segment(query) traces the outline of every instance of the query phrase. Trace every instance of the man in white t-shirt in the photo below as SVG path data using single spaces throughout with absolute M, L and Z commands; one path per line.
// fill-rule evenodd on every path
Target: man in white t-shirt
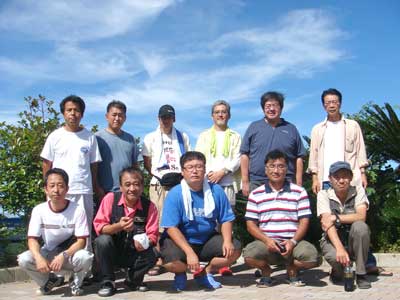
M 49 200 L 34 207 L 31 216 L 28 232 L 28 246 L 29 250 L 24 252 L 18 256 L 18 263 L 39 286 L 37 293 L 41 295 L 49 294 L 53 288 L 59 284 L 60 277 L 50 276 L 51 272 L 62 275 L 64 271 L 73 272 L 73 279 L 70 286 L 72 295 L 77 296 L 82 295 L 83 291 L 81 288 L 84 276 L 90 269 L 94 255 L 85 250 L 86 240 L 89 235 L 88 225 L 85 212 L 81 207 L 65 198 L 68 191 L 68 175 L 64 170 L 57 168 L 53 168 L 46 172 L 44 182 L 46 194 Z M 41 247 L 39 241 L 40 237 L 43 241 L 43 246 Z
M 313 191 L 316 195 L 320 189 L 327 189 L 330 187 L 329 176 L 329 168 L 335 161 L 345 161 L 349 163 L 351 167 L 353 175 L 352 185 L 359 185 L 366 188 L 367 184 L 366 169 L 369 163 L 366 154 L 365 144 L 360 126 L 356 121 L 350 119 L 344 118 L 340 110 L 342 102 L 342 94 L 337 90 L 331 88 L 323 92 L 321 98 L 322 103 L 327 114 L 326 120 L 314 126 L 311 135 L 310 152 L 308 172 L 312 174 L 313 181 L 312 186 Z
M 62 100 L 60 104 L 60 109 L 65 121 L 65 124 L 51 133 L 48 137 L 41 153 L 43 161 L 43 175 L 51 168 L 60 168 L 66 171 L 70 179 L 69 190 L 67 196 L 68 199 L 84 208 L 90 228 L 93 220 L 93 185 L 96 189 L 97 162 L 102 161 L 95 136 L 89 131 L 81 126 L 80 122 L 83 116 L 85 108 L 85 103 L 80 97 L 72 95 Z M 91 244 L 88 242 L 88 248 L 91 249 Z
M 169 188 L 160 184 L 160 180 L 166 173 L 175 173 L 179 176 L 181 173 L 180 158 L 185 152 L 190 150 L 190 144 L 188 135 L 176 129 L 173 125 L 175 121 L 175 111 L 173 107 L 167 104 L 160 107 L 158 117 L 159 125 L 156 130 L 150 133 L 145 136 L 142 150 L 142 154 L 144 161 L 144 167 L 152 177 L 150 184 L 149 193 L 150 200 L 155 204 L 159 213 L 159 220 L 161 220 L 163 204 Z M 160 260 L 156 267 L 149 271 L 149 275 L 159 275 Z

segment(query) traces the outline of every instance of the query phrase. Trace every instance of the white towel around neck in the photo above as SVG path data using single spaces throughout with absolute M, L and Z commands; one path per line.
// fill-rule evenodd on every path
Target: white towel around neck
M 209 184 L 207 180 L 205 179 L 204 178 L 203 184 L 204 206 L 204 213 L 206 218 L 211 218 L 213 214 L 213 212 L 215 208 L 215 201 Z M 187 183 L 183 178 L 181 181 L 182 195 L 185 212 L 189 220 L 192 221 L 194 220 L 193 212 L 192 207 L 192 199 L 189 185 Z

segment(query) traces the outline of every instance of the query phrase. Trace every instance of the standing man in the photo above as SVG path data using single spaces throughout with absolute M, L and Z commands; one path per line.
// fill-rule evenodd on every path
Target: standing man
M 309 226 L 309 220 L 312 214 L 307 193 L 305 189 L 288 181 L 286 175 L 288 167 L 288 160 L 285 154 L 278 150 L 272 150 L 265 158 L 264 168 L 267 178 L 266 183 L 251 192 L 247 204 L 245 217 L 248 231 L 256 240 L 246 246 L 243 252 L 243 256 L 247 264 L 261 270 L 261 277 L 257 287 L 267 287 L 273 285 L 271 264 L 285 264 L 287 269 L 288 281 L 293 286 L 300 287 L 305 285 L 298 276 L 298 270 L 316 267 L 322 262 L 317 250 L 311 243 L 303 240 Z
M 84 114 L 85 108 L 85 103 L 79 96 L 71 95 L 62 100 L 60 104 L 60 109 L 65 121 L 65 124 L 51 133 L 48 137 L 41 153 L 43 160 L 43 175 L 50 169 L 57 167 L 66 171 L 70 179 L 68 194 L 66 196 L 70 201 L 75 202 L 85 210 L 88 222 L 91 228 L 93 217 L 93 186 L 96 187 L 97 163 L 102 161 L 95 136 L 88 130 L 81 126 L 80 122 Z M 90 240 L 87 245 L 88 249 L 92 249 Z
M 95 241 L 95 254 L 101 278 L 101 286 L 97 295 L 104 297 L 112 296 L 115 292 L 115 274 L 114 272 L 117 267 L 127 267 L 127 276 L 125 283 L 130 289 L 144 292 L 148 290 L 147 286 L 142 282 L 146 273 L 156 263 L 156 257 L 153 248 L 156 245 L 158 237 L 158 219 L 157 210 L 154 204 L 142 196 L 144 185 L 144 180 L 143 175 L 139 169 L 129 167 L 121 170 L 119 179 L 121 192 L 108 193 L 101 203 L 94 221 L 95 230 L 98 236 Z
M 164 175 L 169 174 L 175 175 L 178 178 L 177 183 L 179 183 L 181 170 L 179 163 L 180 158 L 185 152 L 190 150 L 189 138 L 187 134 L 176 129 L 173 125 L 175 121 L 175 111 L 173 107 L 167 104 L 160 107 L 158 117 L 159 125 L 155 131 L 150 133 L 145 136 L 142 151 L 144 162 L 144 167 L 152 177 L 150 184 L 149 193 L 150 199 L 156 206 L 159 213 L 159 220 L 161 220 L 164 200 L 167 194 L 169 187 L 163 186 L 160 182 Z M 158 275 L 160 271 L 161 260 L 159 260 L 156 267 L 149 271 L 149 275 Z
M 331 164 L 337 161 L 345 161 L 350 164 L 353 175 L 352 185 L 362 185 L 365 189 L 367 186 L 367 180 L 365 168 L 368 166 L 368 162 L 362 132 L 358 123 L 353 120 L 344 118 L 340 110 L 342 102 L 342 95 L 336 88 L 323 91 L 321 98 L 322 104 L 327 114 L 327 118 L 322 122 L 314 126 L 311 133 L 310 153 L 308 169 L 308 172 L 312 174 L 312 189 L 316 195 L 320 190 L 329 188 L 329 168 Z
M 209 182 L 214 183 L 218 183 L 224 190 L 233 209 L 235 207 L 237 187 L 234 178 L 234 173 L 240 168 L 240 152 L 241 138 L 239 134 L 228 127 L 228 122 L 231 116 L 229 103 L 223 100 L 218 100 L 213 104 L 211 114 L 214 125 L 212 127 L 202 132 L 199 137 L 196 146 L 196 150 L 204 154 L 207 162 L 206 167 L 206 175 Z
M 139 151 L 138 150 L 135 139 L 132 135 L 126 132 L 121 129 L 126 119 L 126 113 L 127 109 L 125 104 L 119 101 L 113 100 L 107 106 L 107 112 L 105 116 L 108 124 L 106 128 L 96 133 L 97 140 L 102 159 L 98 166 L 98 190 L 96 191 L 99 202 L 106 193 L 119 191 L 119 174 L 121 170 L 127 167 L 138 167 L 137 160 Z
M 210 183 L 205 179 L 206 162 L 203 154 L 196 151 L 188 151 L 181 157 L 180 162 L 183 178 L 180 184 L 175 187 L 169 192 L 165 202 L 161 226 L 165 228 L 168 236 L 163 242 L 161 252 L 165 262 L 164 266 L 167 271 L 175 273 L 173 290 L 180 291 L 185 289 L 187 280 L 186 272 L 188 268 L 193 272 L 196 282 L 208 289 L 220 288 L 221 284 L 214 280 L 213 273 L 217 272 L 220 268 L 229 266 L 241 255 L 240 242 L 232 239 L 232 223 L 235 218 L 226 195 L 223 190 L 218 184 Z M 206 267 L 200 269 L 200 260 L 209 262 Z M 217 221 L 221 226 L 221 233 L 216 232 Z
M 330 279 L 333 283 L 339 283 L 343 278 L 343 266 L 350 264 L 350 257 L 355 261 L 356 269 L 356 281 L 358 288 L 363 289 L 371 288 L 371 284 L 366 277 L 366 264 L 370 242 L 369 226 L 365 223 L 369 202 L 363 188 L 359 185 L 356 187 L 351 185 L 353 174 L 351 166 L 348 162 L 339 161 L 332 164 L 329 169 L 329 178 L 331 187 L 326 190 L 319 191 L 317 198 L 317 214 L 321 220 L 321 226 L 324 232 L 320 242 L 322 251 L 325 258 L 332 267 Z
M 44 177 L 44 189 L 49 201 L 40 204 L 34 207 L 32 212 L 28 230 L 28 246 L 29 250 L 24 252 L 18 256 L 18 263 L 39 286 L 37 293 L 39 295 L 46 295 L 64 279 L 62 277 L 50 276 L 50 272 L 59 273 L 65 271 L 73 271 L 73 279 L 70 285 L 72 296 L 79 296 L 83 294 L 82 285 L 83 279 L 85 275 L 90 269 L 92 263 L 93 255 L 84 249 L 89 232 L 85 211 L 75 203 L 71 202 L 65 198 L 68 191 L 68 175 L 63 169 L 54 168 L 47 171 Z M 39 237 L 43 240 L 44 244 L 40 246 Z
M 273 150 L 281 150 L 288 158 L 288 163 L 286 175 L 287 179 L 300 186 L 302 185 L 303 161 L 303 157 L 306 153 L 300 136 L 296 127 L 292 124 L 284 120 L 281 116 L 284 103 L 284 97 L 281 93 L 275 92 L 268 92 L 262 95 L 260 103 L 265 116 L 261 120 L 251 123 L 244 135 L 240 149 L 241 155 L 241 163 L 242 191 L 244 196 L 248 196 L 251 191 L 263 184 L 267 178 L 264 169 L 264 161 L 266 154 Z

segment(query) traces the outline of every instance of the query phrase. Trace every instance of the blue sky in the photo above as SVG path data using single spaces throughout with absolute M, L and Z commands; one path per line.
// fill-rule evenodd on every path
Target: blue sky
M 75 94 L 81 96 L 88 105 L 82 124 L 105 126 L 104 114 L 107 103 L 115 98 L 124 102 L 128 105 L 128 116 L 124 129 L 141 139 L 156 127 L 158 108 L 167 102 L 175 107 L 177 115 L 176 127 L 189 133 L 193 146 L 199 133 L 211 125 L 210 106 L 216 99 L 225 99 L 232 104 L 231 127 L 243 134 L 249 123 L 262 117 L 259 99 L 261 94 L 270 90 L 282 91 L 286 97 L 283 117 L 296 125 L 302 135 L 309 135 L 313 125 L 325 118 L 319 96 L 324 89 L 335 87 L 343 92 L 342 110 L 354 114 L 367 102 L 399 104 L 400 30 L 400 1 L 395 1 L 227 1 L 175 1 L 171 0 L 149 1 L 59 1 L 0 1 L 0 119 L 12 123 L 17 121 L 17 113 L 25 109 L 24 97 L 42 95 L 59 103 L 66 95 Z

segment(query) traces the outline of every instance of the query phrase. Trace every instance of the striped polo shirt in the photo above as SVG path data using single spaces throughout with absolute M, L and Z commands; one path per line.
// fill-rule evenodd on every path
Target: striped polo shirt
M 259 227 L 268 237 L 276 239 L 289 239 L 293 238 L 298 228 L 299 218 L 310 218 L 312 213 L 307 193 L 305 189 L 286 180 L 283 187 L 280 191 L 273 191 L 266 180 L 266 184 L 259 187 L 251 192 L 248 199 L 245 216 L 246 220 L 252 220 L 258 222 Z

